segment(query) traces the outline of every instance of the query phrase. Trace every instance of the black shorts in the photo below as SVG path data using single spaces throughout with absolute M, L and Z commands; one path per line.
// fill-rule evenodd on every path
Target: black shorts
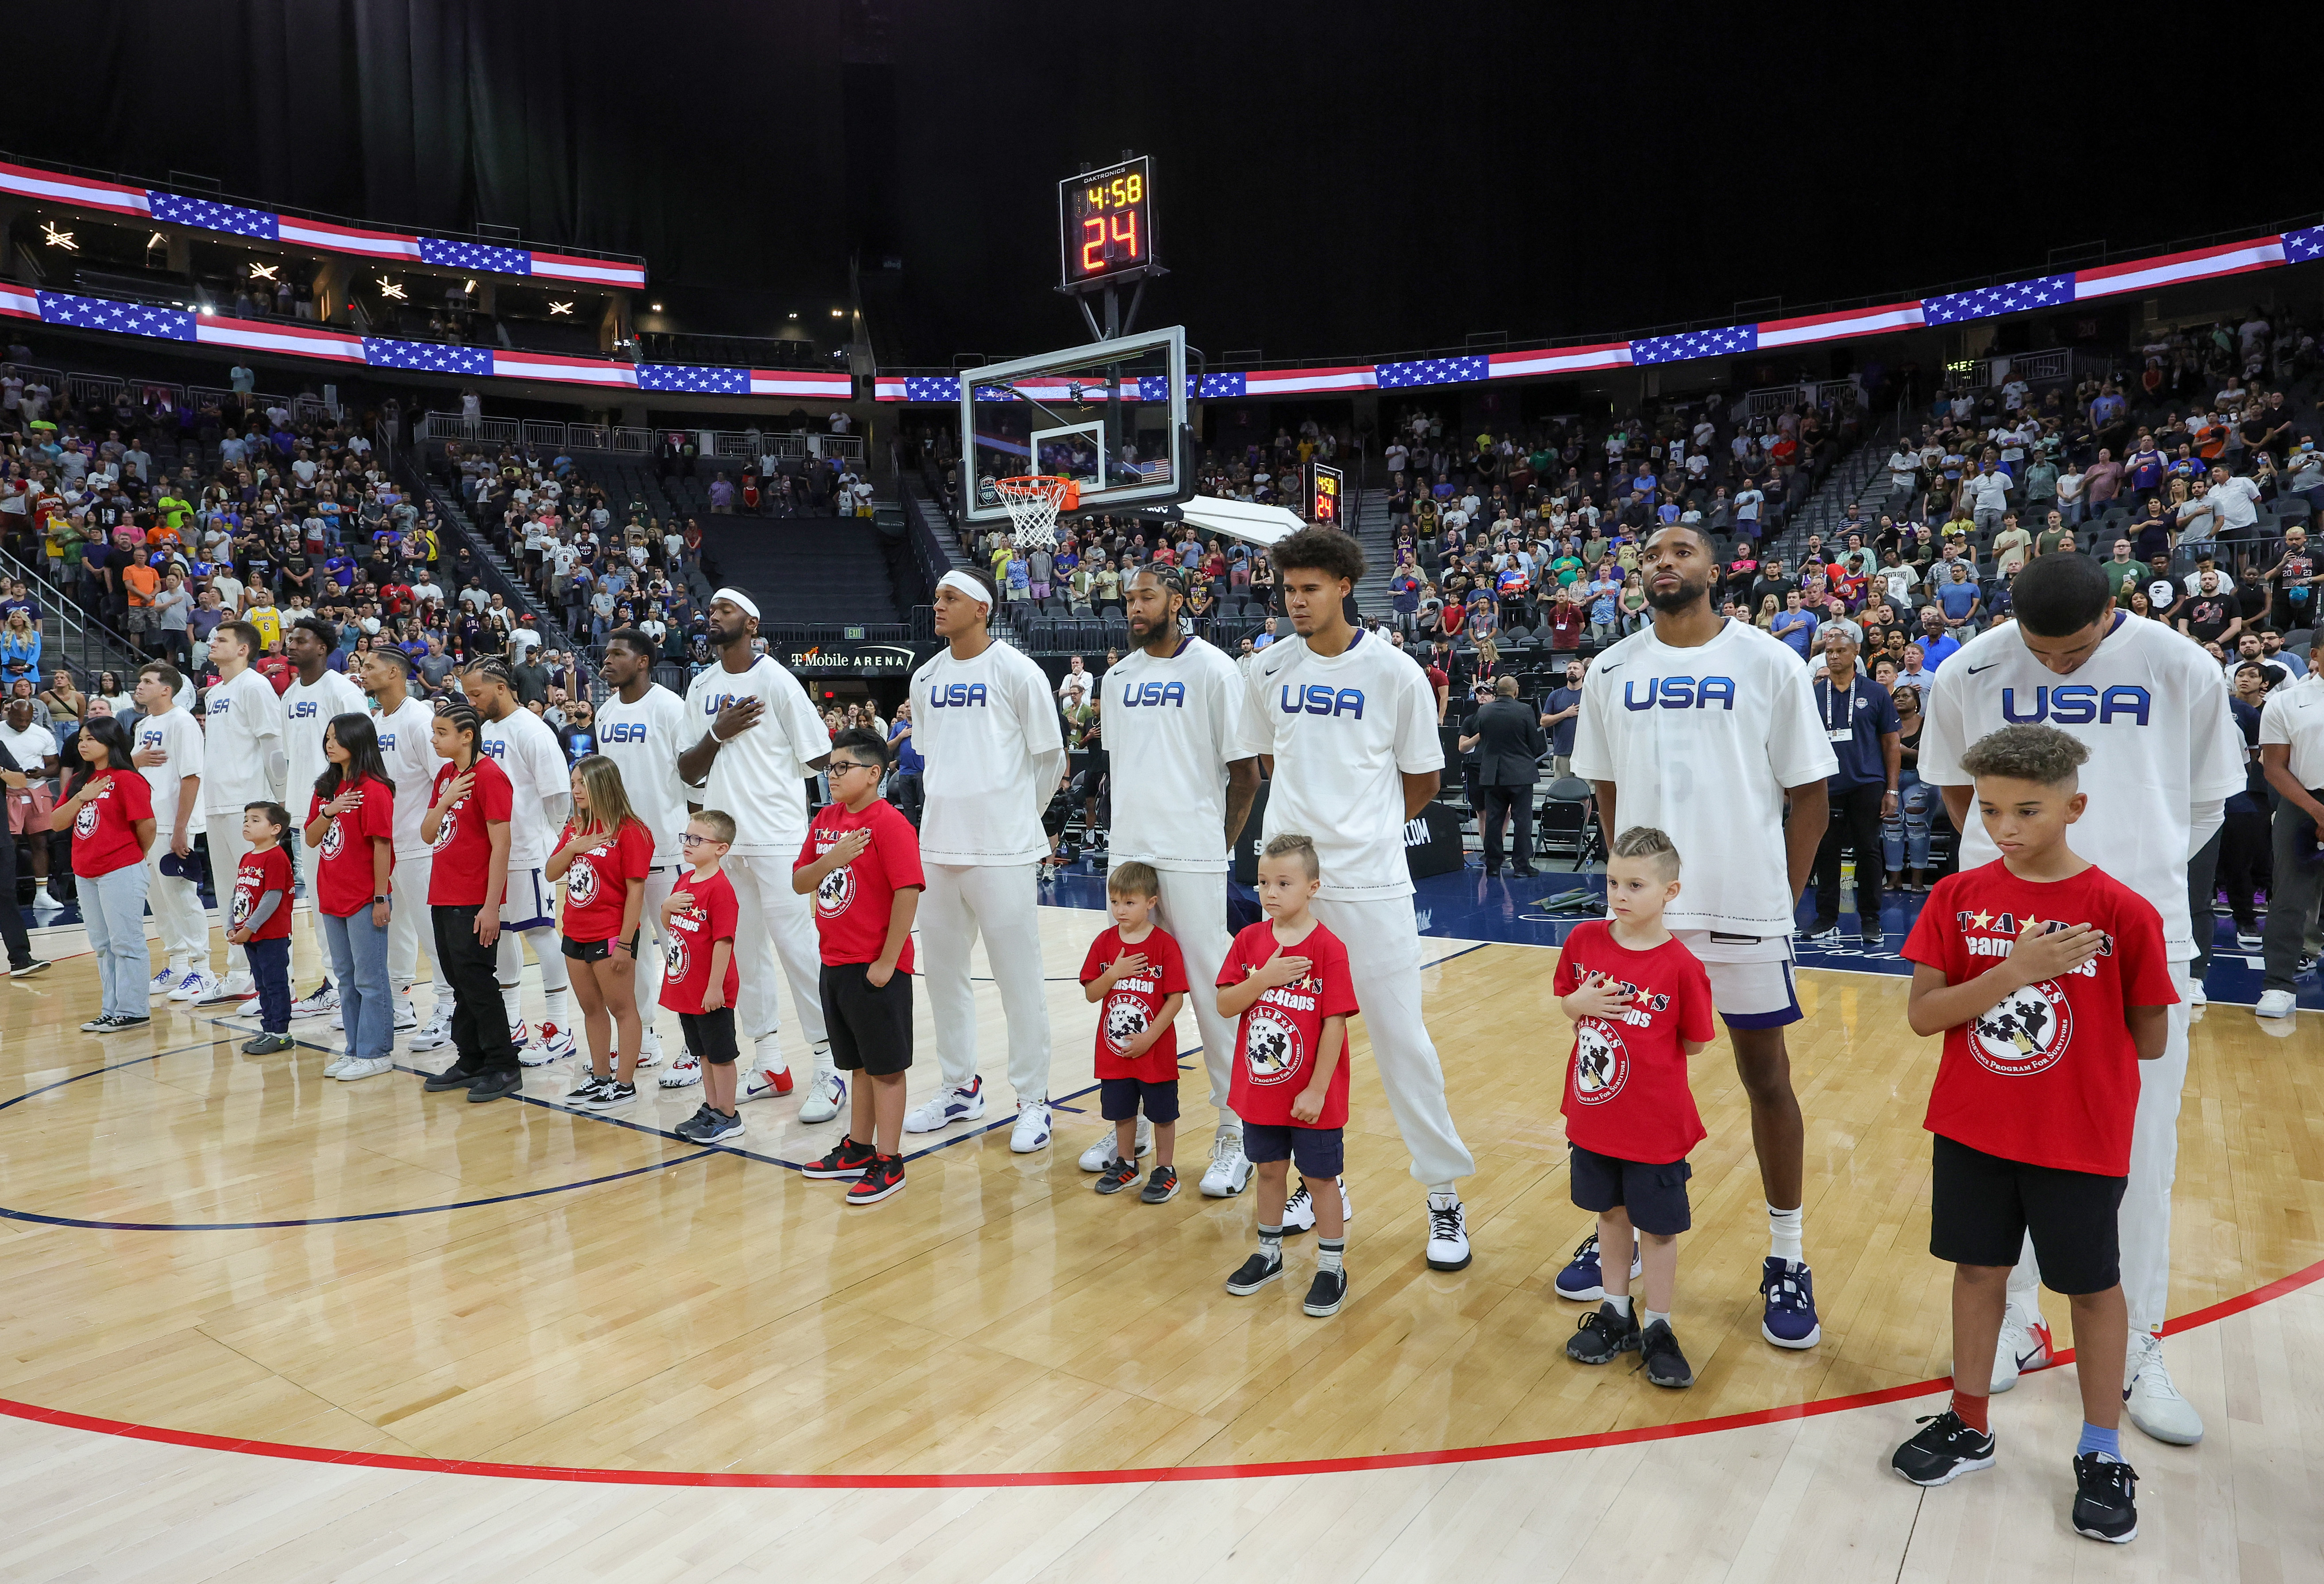
M 1181 1115 L 1176 1079 L 1154 1083 L 1130 1077 L 1100 1079 L 1101 1115 L 1103 1120 L 1117 1122 L 1135 1119 L 1142 1110 L 1148 1122 L 1163 1125 L 1175 1124 Z
M 1242 1132 L 1244 1156 L 1255 1165 L 1290 1158 L 1305 1178 L 1314 1180 L 1338 1177 L 1344 1170 L 1343 1129 L 1259 1124 L 1245 1120 Z
M 820 971 L 820 995 L 834 1064 L 842 1071 L 862 1071 L 878 1076 L 902 1074 L 913 1064 L 912 975 L 899 969 L 884 987 L 873 988 L 867 979 L 869 963 L 824 964 Z
M 576 941 L 568 935 L 560 935 L 562 955 L 570 960 L 587 962 L 609 960 L 615 942 L 612 939 L 591 942 Z M 628 946 L 634 963 L 642 930 L 641 926 L 630 939 Z
M 736 1040 L 733 1009 L 729 1006 L 708 1013 L 678 1013 L 687 1050 L 698 1064 L 732 1065 L 738 1060 L 739 1051 Z
M 1939 1135 L 1934 1137 L 1931 1253 L 1947 1263 L 1997 1267 L 2014 1266 L 2020 1257 L 2025 1235 L 2030 1231 L 2045 1286 L 2068 1296 L 2102 1293 L 2119 1285 L 2118 1211 L 2127 1179 L 2007 1160 Z
M 1572 1202 L 1579 1208 L 1600 1213 L 1620 1206 L 1637 1230 L 1659 1236 L 1673 1236 L 1691 1229 L 1691 1209 L 1687 1187 L 1692 1166 L 1683 1159 L 1662 1165 L 1630 1162 L 1570 1144 L 1569 1183 Z

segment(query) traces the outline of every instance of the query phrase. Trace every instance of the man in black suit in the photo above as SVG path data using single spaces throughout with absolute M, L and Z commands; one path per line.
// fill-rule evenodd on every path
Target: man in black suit
M 1533 790 L 1539 778 L 1539 760 L 1549 750 L 1536 711 L 1519 702 L 1517 678 L 1505 675 L 1498 681 L 1495 697 L 1480 707 L 1471 720 L 1471 732 L 1459 740 L 1462 753 L 1475 748 L 1486 873 L 1498 877 L 1503 862 L 1502 827 L 1505 819 L 1515 819 L 1514 875 L 1529 878 L 1536 873 L 1532 861 Z

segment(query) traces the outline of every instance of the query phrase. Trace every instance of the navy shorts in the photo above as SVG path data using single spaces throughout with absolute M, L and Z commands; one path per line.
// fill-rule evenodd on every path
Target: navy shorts
M 1245 1157 L 1254 1164 L 1291 1159 L 1305 1179 L 1336 1178 L 1344 1171 L 1343 1129 L 1259 1124 L 1245 1120 L 1241 1137 Z
M 2127 1179 L 2010 1161 L 1937 1134 L 1933 1142 L 1931 1253 L 1942 1261 L 1975 1266 L 2007 1266 L 2015 1265 L 2028 1232 L 2032 1236 L 2043 1285 L 2067 1296 L 2107 1292 L 2119 1284 L 2118 1211 Z
M 1154 1124 L 1171 1125 L 1179 1119 L 1180 1109 L 1177 1080 L 1152 1083 L 1134 1078 L 1101 1078 L 1101 1116 L 1105 1120 L 1117 1122 L 1136 1118 L 1142 1109 L 1147 1119 Z
M 1691 1229 L 1691 1210 L 1686 1185 L 1692 1168 L 1684 1159 L 1665 1164 L 1642 1164 L 1606 1156 L 1570 1143 L 1570 1186 L 1572 1202 L 1579 1208 L 1600 1213 L 1618 1207 L 1624 1208 L 1633 1226 L 1642 1232 L 1668 1237 Z

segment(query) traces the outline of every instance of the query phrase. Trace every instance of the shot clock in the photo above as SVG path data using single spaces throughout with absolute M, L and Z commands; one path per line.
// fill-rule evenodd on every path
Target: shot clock
M 1154 265 L 1152 188 L 1148 157 L 1140 156 L 1059 183 L 1061 286 L 1069 290 L 1139 276 Z
M 1318 463 L 1310 463 L 1307 519 L 1318 526 L 1346 530 L 1342 509 L 1343 474 L 1341 469 Z

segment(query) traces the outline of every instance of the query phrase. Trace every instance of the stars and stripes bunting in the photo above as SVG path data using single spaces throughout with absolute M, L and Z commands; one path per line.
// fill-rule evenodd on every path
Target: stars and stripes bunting
M 311 246 L 327 251 L 358 253 L 368 257 L 419 261 L 420 251 L 417 237 L 282 216 L 278 217 L 278 240 Z
M 51 172 L 0 162 L 0 192 L 109 213 L 143 215 L 149 210 L 149 201 L 144 189 L 83 177 Z
M 148 210 L 155 221 L 220 232 L 247 238 L 271 241 L 278 239 L 278 218 L 273 213 L 231 205 L 216 200 L 148 189 Z
M 2072 281 L 2075 301 L 2279 266 L 2288 262 L 2287 236 L 2235 244 L 2076 272 Z
M 196 315 L 191 310 L 122 302 L 60 292 L 42 291 L 36 294 L 42 321 L 60 327 L 192 342 Z

